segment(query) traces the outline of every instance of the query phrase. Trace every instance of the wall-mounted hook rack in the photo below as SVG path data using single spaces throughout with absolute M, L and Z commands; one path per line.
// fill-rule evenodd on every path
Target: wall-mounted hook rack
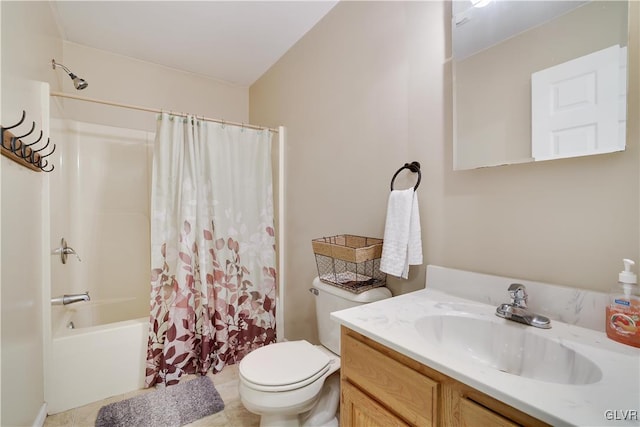
M 22 139 L 30 135 L 35 129 L 36 124 L 33 121 L 29 131 L 23 135 L 17 136 L 9 130 L 16 128 L 22 124 L 26 117 L 26 112 L 23 110 L 21 118 L 16 124 L 6 127 L 0 127 L 1 133 L 0 144 L 1 142 L 1 153 L 6 157 L 34 171 L 38 172 L 42 171 L 47 172 L 52 172 L 55 166 L 43 158 L 50 156 L 56 149 L 55 143 L 52 149 L 46 154 L 40 154 L 49 146 L 50 140 L 48 137 L 45 146 L 38 149 L 31 148 L 41 141 L 43 134 L 42 130 L 35 141 L 26 144 Z

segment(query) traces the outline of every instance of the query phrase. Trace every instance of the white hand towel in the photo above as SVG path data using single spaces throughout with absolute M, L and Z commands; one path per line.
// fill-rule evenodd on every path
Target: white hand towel
M 380 271 L 406 279 L 408 275 L 409 265 L 418 265 L 423 263 L 420 221 L 417 194 L 412 187 L 405 190 L 392 190 L 389 197 L 380 267 Z

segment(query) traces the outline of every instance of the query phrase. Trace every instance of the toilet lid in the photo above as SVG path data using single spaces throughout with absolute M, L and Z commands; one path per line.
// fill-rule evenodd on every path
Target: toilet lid
M 330 357 L 308 342 L 301 340 L 276 343 L 255 350 L 244 357 L 239 366 L 240 375 L 248 382 L 257 386 L 261 389 L 276 388 L 281 391 L 285 389 L 295 389 L 315 380 L 329 369 Z

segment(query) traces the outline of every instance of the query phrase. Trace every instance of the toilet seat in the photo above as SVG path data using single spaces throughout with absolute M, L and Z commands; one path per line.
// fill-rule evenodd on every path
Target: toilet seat
M 244 357 L 239 366 L 239 371 L 241 378 L 248 387 L 256 390 L 270 392 L 279 392 L 293 390 L 307 386 L 322 377 L 330 368 L 333 361 L 328 355 L 306 341 L 300 340 L 272 344 L 255 350 Z

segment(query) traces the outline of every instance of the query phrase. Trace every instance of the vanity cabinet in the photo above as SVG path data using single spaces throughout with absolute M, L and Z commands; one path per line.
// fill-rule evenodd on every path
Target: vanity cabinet
M 407 427 L 411 426 L 393 413 L 348 382 L 342 382 L 341 395 L 341 426 L 368 427 L 380 427 L 395 426 Z
M 343 326 L 341 332 L 341 427 L 410 426 L 466 426 L 472 427 L 492 426 L 545 426 L 548 425 L 418 362 Z

